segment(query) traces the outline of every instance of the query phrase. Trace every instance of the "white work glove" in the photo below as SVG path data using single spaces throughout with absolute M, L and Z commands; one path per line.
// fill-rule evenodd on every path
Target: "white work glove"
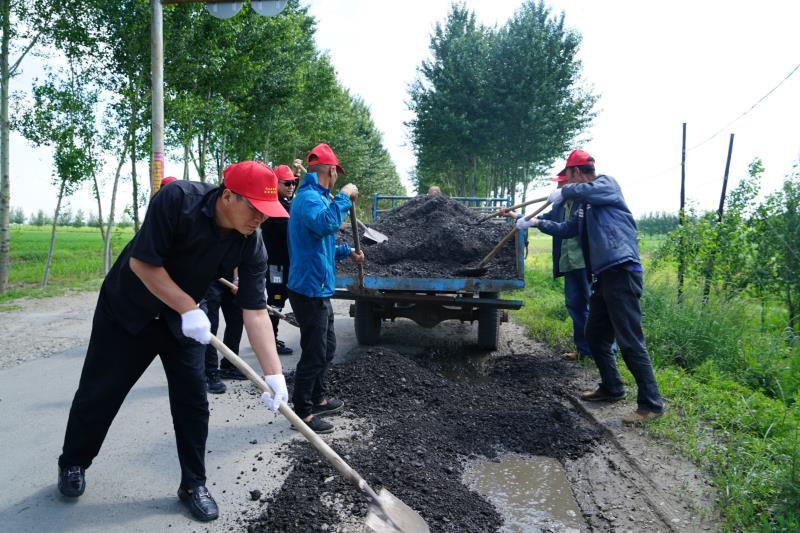
M 516 226 L 518 230 L 525 230 L 531 227 L 537 226 L 539 222 L 539 219 L 535 217 L 527 221 L 523 216 L 516 221 Z
M 211 330 L 211 324 L 206 314 L 203 310 L 196 308 L 181 314 L 181 326 L 182 332 L 185 336 L 193 339 L 202 344 L 209 344 L 212 337 Z
M 548 202 L 554 205 L 561 203 L 563 200 L 562 189 L 557 189 L 553 191 L 552 191 L 548 197 Z
M 288 390 L 286 384 L 285 378 L 283 374 L 272 375 L 264 376 L 264 381 L 270 388 L 274 394 L 273 396 L 266 392 L 262 393 L 261 398 L 262 403 L 268 408 L 275 412 L 278 412 L 281 402 L 288 403 Z

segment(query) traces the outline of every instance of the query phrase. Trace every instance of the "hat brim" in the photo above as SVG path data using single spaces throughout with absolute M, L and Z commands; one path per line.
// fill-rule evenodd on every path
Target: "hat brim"
M 559 183 L 562 182 L 567 181 L 568 178 L 564 175 L 563 175 L 560 174 L 553 178 L 551 178 L 551 181 Z
M 250 198 L 248 198 L 251 204 L 259 211 L 263 214 L 271 218 L 289 218 L 289 214 L 280 203 L 278 200 L 257 200 Z

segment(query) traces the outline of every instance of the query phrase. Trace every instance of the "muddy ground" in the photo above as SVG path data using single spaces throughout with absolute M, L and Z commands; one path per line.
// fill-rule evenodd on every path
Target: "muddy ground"
M 379 222 L 369 226 L 389 236 L 387 243 L 375 244 L 362 239 L 365 255 L 364 269 L 367 275 L 401 277 L 438 277 L 451 278 L 464 276 L 463 268 L 477 265 L 514 226 L 506 219 L 476 223 L 482 216 L 460 203 L 445 196 L 413 198 L 404 205 L 382 214 Z M 510 239 L 488 266 L 488 271 L 479 277 L 498 279 L 512 279 L 516 277 L 515 250 L 515 239 Z M 345 260 L 336 266 L 340 273 L 356 274 L 356 268 L 353 263 Z M 349 221 L 347 231 L 342 231 L 340 237 L 352 243 Z

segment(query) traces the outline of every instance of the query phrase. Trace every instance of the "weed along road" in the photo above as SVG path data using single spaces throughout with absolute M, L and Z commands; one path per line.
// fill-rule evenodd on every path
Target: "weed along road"
M 513 321 L 502 325 L 497 352 L 479 351 L 475 343 L 475 325 L 449 321 L 427 330 L 404 318 L 384 325 L 380 346 L 357 346 L 347 302 L 335 302 L 338 349 L 330 380 L 331 391 L 347 405 L 326 441 L 374 486 L 384 486 L 422 515 L 433 531 L 630 530 L 674 531 L 716 529 L 712 491 L 694 466 L 637 429 L 626 428 L 617 423 L 624 406 L 585 409 L 572 403 L 573 394 L 596 379 L 593 368 L 570 365 L 531 339 Z M 179 472 L 163 371 L 150 367 L 128 396 L 109 433 L 100 455 L 87 472 L 87 492 L 77 501 L 64 501 L 56 490 L 54 460 L 60 452 L 64 427 L 88 340 L 90 313 L 74 318 L 71 341 L 85 335 L 80 345 L 30 356 L 23 352 L 33 344 L 16 341 L 4 357 L 13 358 L 0 372 L 0 426 L 2 430 L 0 472 L 6 486 L 0 494 L 0 522 L 6 531 L 355 531 L 362 530 L 367 501 L 345 481 L 281 417 L 264 410 L 250 382 L 229 381 L 226 394 L 209 396 L 211 415 L 208 444 L 208 483 L 220 506 L 220 520 L 207 524 L 197 524 L 174 495 Z M 41 318 L 46 299 L 0 314 L 0 328 L 11 327 L 31 339 L 60 320 L 56 313 Z M 92 308 L 95 294 L 86 293 L 60 298 L 65 312 Z M 285 342 L 299 353 L 297 330 L 285 326 Z M 241 356 L 253 366 L 257 361 L 245 341 Z M 281 357 L 287 371 L 293 370 L 298 357 Z

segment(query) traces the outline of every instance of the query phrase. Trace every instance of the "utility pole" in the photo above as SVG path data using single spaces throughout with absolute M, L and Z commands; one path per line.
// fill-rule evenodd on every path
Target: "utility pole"
M 685 175 L 686 143 L 686 123 L 682 123 L 682 141 L 681 164 L 681 180 L 680 197 L 679 220 L 679 229 L 678 272 L 678 280 L 677 297 L 678 303 L 682 303 L 685 268 Z
M 151 197 L 159 191 L 164 174 L 164 111 L 163 88 L 163 9 L 161 0 L 151 0 L 151 69 L 152 117 L 151 130 L 152 134 L 151 167 L 150 177 L 151 183 L 150 193 Z
M 232 2 L 228 0 L 151 0 L 151 72 L 152 118 L 151 129 L 152 139 L 150 177 L 151 181 L 151 197 L 159 190 L 164 174 L 164 98 L 163 89 L 164 85 L 163 72 L 164 53 L 163 38 L 163 4 L 176 4 L 199 3 L 206 4 L 206 10 L 216 17 L 225 19 L 236 15 L 242 7 L 243 2 Z M 255 12 L 262 16 L 274 16 L 280 13 L 285 7 L 288 0 L 251 0 L 250 5 Z
M 730 136 L 722 188 L 718 210 L 717 225 L 717 233 L 715 239 L 719 241 L 719 227 L 722 221 L 724 208 L 724 203 L 726 195 L 727 185 L 734 138 L 734 134 L 731 134 Z M 706 265 L 703 289 L 702 303 L 706 304 L 709 299 L 711 279 L 713 273 L 714 263 L 714 256 L 713 252 L 708 258 Z

